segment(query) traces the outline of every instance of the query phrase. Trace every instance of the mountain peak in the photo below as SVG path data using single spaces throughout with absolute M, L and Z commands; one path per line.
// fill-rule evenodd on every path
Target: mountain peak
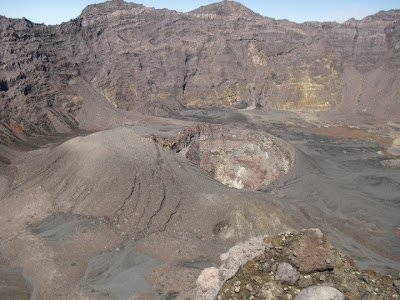
M 199 7 L 189 13 L 196 14 L 213 14 L 223 16 L 230 16 L 234 15 L 247 16 L 252 16 L 259 15 L 254 12 L 242 4 L 235 1 L 228 1 L 226 0 Z
M 120 10 L 124 10 L 131 9 L 135 7 L 141 6 L 143 5 L 133 3 L 129 3 L 122 0 L 110 0 L 102 3 L 89 5 L 83 10 L 81 16 L 89 16 L 95 14 L 108 14 L 115 11 Z

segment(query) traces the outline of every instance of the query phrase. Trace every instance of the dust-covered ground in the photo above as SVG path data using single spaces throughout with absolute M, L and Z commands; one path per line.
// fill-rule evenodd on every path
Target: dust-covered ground
M 351 256 L 360 267 L 395 274 L 400 270 L 400 174 L 397 142 L 399 135 L 399 124 L 345 126 L 333 116 L 331 120 L 318 114 L 274 111 L 268 113 L 257 110 L 197 110 L 183 112 L 168 120 L 152 119 L 149 126 L 143 118 L 139 123 L 92 133 L 82 132 L 46 139 L 31 139 L 24 145 L 9 147 L 1 146 L 0 167 L 0 195 L 2 208 L 0 214 L 0 297 L 12 299 L 79 297 L 90 299 L 185 299 L 194 297 L 195 280 L 203 268 L 220 264 L 219 255 L 236 243 L 260 234 L 276 234 L 284 230 L 318 227 L 329 237 L 335 246 Z M 232 128 L 269 133 L 290 143 L 296 150 L 294 167 L 284 176 L 257 191 L 239 190 L 222 185 L 190 161 L 157 143 L 154 138 L 173 139 L 181 130 L 200 122 L 219 124 Z M 125 123 L 115 119 L 111 121 L 116 127 Z
M 261 190 L 269 197 L 273 197 L 286 207 L 289 211 L 294 208 L 302 210 L 303 215 L 297 217 L 308 219 L 327 234 L 335 245 L 350 255 L 361 268 L 367 268 L 389 273 L 397 274 L 400 267 L 400 173 L 397 142 L 400 132 L 397 124 L 375 125 L 343 126 L 333 117 L 331 122 L 325 122 L 328 118 L 317 113 L 302 113 L 273 111 L 268 113 L 257 110 L 246 112 L 231 112 L 222 110 L 210 112 L 202 111 L 185 112 L 181 117 L 191 120 L 201 120 L 265 131 L 291 143 L 296 149 L 296 162 L 294 168 L 288 174 Z

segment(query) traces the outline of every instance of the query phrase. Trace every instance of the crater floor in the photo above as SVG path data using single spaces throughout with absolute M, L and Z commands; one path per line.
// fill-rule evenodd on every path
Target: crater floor
M 320 121 L 318 115 L 294 113 L 227 110 L 199 111 L 184 111 L 167 121 L 159 119 L 153 120 L 150 125 L 128 125 L 73 137 L 58 137 L 46 141 L 32 140 L 39 148 L 2 147 L 0 190 L 2 209 L 0 213 L 0 273 L 2 286 L 20 287 L 3 289 L 7 295 L 57 298 L 63 296 L 93 299 L 121 298 L 146 299 L 194 299 L 196 281 L 203 268 L 220 265 L 219 255 L 237 243 L 258 235 L 275 235 L 287 230 L 318 227 L 325 233 L 336 247 L 353 258 L 359 267 L 394 274 L 400 269 L 399 214 L 400 174 L 397 155 L 392 153 L 398 128 L 389 125 L 376 132 L 365 126 L 368 135 L 338 134 L 323 125 L 338 125 L 334 122 Z M 125 282 L 135 280 L 138 284 L 127 288 Z

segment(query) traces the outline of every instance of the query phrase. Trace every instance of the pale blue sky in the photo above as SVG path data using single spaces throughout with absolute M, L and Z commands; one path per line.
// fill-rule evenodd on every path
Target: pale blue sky
M 277 19 L 288 19 L 295 22 L 314 21 L 333 21 L 342 22 L 352 17 L 359 19 L 382 10 L 400 9 L 400 0 L 361 0 L 357 1 L 347 0 L 337 0 L 333 1 L 317 0 L 237 0 L 241 3 L 259 14 Z M 90 4 L 102 2 L 101 0 L 0 0 L 0 15 L 4 15 L 11 18 L 18 18 L 25 17 L 30 20 L 37 23 L 56 24 L 67 21 L 78 16 L 85 7 Z M 129 0 L 126 2 L 133 2 L 156 8 L 166 8 L 178 11 L 185 12 L 192 10 L 200 6 L 212 3 L 217 1 L 205 0 L 173 0 L 169 1 L 151 0 L 139 0 L 133 1 Z

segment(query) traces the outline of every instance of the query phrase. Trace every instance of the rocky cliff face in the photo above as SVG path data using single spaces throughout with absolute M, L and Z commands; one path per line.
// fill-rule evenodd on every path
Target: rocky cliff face
M 72 87 L 75 81 L 89 82 L 116 107 L 154 115 L 164 115 L 186 108 L 227 107 L 258 107 L 266 109 L 299 110 L 334 110 L 347 114 L 365 113 L 380 119 L 398 120 L 400 109 L 398 98 L 400 82 L 399 74 L 400 60 L 400 11 L 381 12 L 360 21 L 350 20 L 342 24 L 313 22 L 300 24 L 267 18 L 255 13 L 236 2 L 226 1 L 205 6 L 188 13 L 181 13 L 164 9 L 159 10 L 117 0 L 89 6 L 75 19 L 57 26 L 47 26 L 34 24 L 25 19 L 18 20 L 1 17 L 0 33 L 1 53 L 0 85 L 1 113 L 1 135 L 15 141 L 21 133 L 45 132 L 63 132 L 79 127 L 79 112 L 85 97 Z

